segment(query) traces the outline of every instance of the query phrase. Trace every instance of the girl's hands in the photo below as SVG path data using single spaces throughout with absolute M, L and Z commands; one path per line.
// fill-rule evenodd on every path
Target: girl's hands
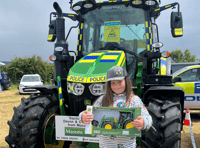
M 137 119 L 131 122 L 136 128 L 140 130 L 144 128 L 144 120 L 143 116 L 139 116 L 138 118 L 137 116 Z
M 83 110 L 82 117 L 82 122 L 85 124 L 90 124 L 91 121 L 93 121 L 93 114 L 90 114 L 86 109 L 84 112 Z

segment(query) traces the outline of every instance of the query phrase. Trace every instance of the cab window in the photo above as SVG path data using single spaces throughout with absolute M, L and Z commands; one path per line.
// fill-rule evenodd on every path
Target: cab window
M 181 74 L 177 76 L 181 77 L 182 82 L 198 81 L 200 81 L 200 69 L 198 68 L 194 68 L 196 69 L 191 69 L 187 71 L 182 73 L 183 74 Z

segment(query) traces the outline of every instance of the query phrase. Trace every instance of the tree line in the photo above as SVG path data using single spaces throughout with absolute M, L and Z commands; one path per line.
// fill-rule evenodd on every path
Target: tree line
M 2 72 L 7 72 L 9 77 L 11 81 L 11 83 L 16 84 L 18 83 L 18 80 L 21 80 L 22 76 L 26 74 L 39 74 L 46 83 L 50 83 L 51 79 L 53 79 L 54 75 L 54 65 L 43 61 L 41 57 L 39 56 L 34 55 L 31 57 L 24 57 L 26 58 L 15 57 L 14 60 L 11 60 L 12 63 L 9 65 L 1 66 L 0 68 Z M 200 59 L 196 59 L 196 55 L 191 55 L 191 53 L 189 49 L 186 49 L 183 53 L 181 49 L 171 50 L 171 58 L 174 62 L 178 63 L 183 62 L 200 62 Z
M 191 51 L 188 49 L 186 49 L 183 53 L 181 49 L 175 49 L 177 50 L 172 50 L 171 53 L 171 58 L 174 62 L 179 63 L 195 62 L 199 62 L 200 60 L 198 59 L 196 59 L 196 55 L 191 55 Z
M 15 57 L 14 60 L 11 60 L 12 63 L 9 65 L 1 66 L 0 68 L 2 72 L 7 72 L 9 77 L 12 84 L 18 84 L 18 80 L 21 80 L 22 76 L 26 74 L 39 74 L 44 82 L 45 83 L 50 83 L 51 79 L 53 79 L 54 75 L 54 65 L 43 61 L 41 57 L 39 56 L 34 55 L 31 57 L 24 57 L 26 58 Z

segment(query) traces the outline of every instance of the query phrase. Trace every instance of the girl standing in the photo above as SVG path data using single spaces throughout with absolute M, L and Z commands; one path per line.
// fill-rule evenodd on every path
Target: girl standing
M 132 85 L 125 68 L 118 66 L 114 66 L 108 70 L 107 74 L 106 87 L 106 91 L 105 95 L 100 96 L 93 104 L 94 107 L 117 107 L 130 108 L 141 107 L 141 116 L 131 122 L 137 129 L 142 130 L 149 130 L 152 124 L 152 118 L 149 114 L 143 103 L 139 97 L 133 94 L 132 89 Z M 136 137 L 118 136 L 114 136 L 104 135 L 100 135 L 100 139 L 99 146 L 101 148 L 116 148 L 120 147 L 127 148 L 135 148 L 136 146 Z M 90 124 L 91 121 L 93 121 L 93 115 L 91 114 L 86 110 L 79 114 L 79 120 L 85 124 Z

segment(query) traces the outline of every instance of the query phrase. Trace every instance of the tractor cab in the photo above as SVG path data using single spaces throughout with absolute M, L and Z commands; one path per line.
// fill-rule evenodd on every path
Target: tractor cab
M 133 114 L 134 113 L 130 112 L 125 111 L 127 112 L 120 111 L 119 123 L 122 124 L 127 120 L 130 119 L 134 119 Z
M 127 7 L 123 4 L 116 5 L 102 5 L 101 8 L 90 11 L 83 15 L 84 20 L 82 33 L 83 33 L 81 56 L 85 56 L 90 53 L 99 51 L 104 50 L 121 50 L 116 48 L 112 48 L 108 45 L 113 42 L 115 46 L 124 48 L 125 50 L 133 52 L 137 55 L 143 53 L 143 54 L 147 52 L 146 47 L 146 40 L 145 17 L 145 12 L 142 8 L 138 8 L 130 6 Z M 125 68 L 126 66 L 129 76 L 129 78 L 133 80 L 135 75 L 136 69 L 136 57 L 133 55 L 125 51 L 126 63 Z M 109 58 L 112 59 L 114 56 Z
M 89 1 L 82 1 L 74 4 L 73 9 L 77 14 L 76 18 L 79 18 L 79 25 L 77 46 L 76 59 L 76 63 L 71 68 L 67 77 L 67 88 L 70 98 L 75 98 L 70 101 L 70 107 L 77 103 L 77 99 L 86 105 L 87 100 L 91 100 L 91 103 L 101 95 L 105 94 L 105 81 L 107 78 L 107 71 L 112 67 L 117 65 L 126 68 L 129 77 L 135 89 L 136 87 L 136 76 L 138 69 L 137 65 L 140 62 L 144 63 L 142 69 L 147 67 L 147 59 L 145 56 L 152 48 L 152 40 L 151 21 L 149 14 L 150 7 L 146 5 L 135 5 L 129 1 L 109 2 L 98 2 L 92 5 L 94 6 L 89 9 Z M 76 115 L 86 107 L 84 106 L 77 109 L 76 114 L 74 111 L 74 115 Z M 88 94 L 91 94 L 90 99 L 87 98 Z

